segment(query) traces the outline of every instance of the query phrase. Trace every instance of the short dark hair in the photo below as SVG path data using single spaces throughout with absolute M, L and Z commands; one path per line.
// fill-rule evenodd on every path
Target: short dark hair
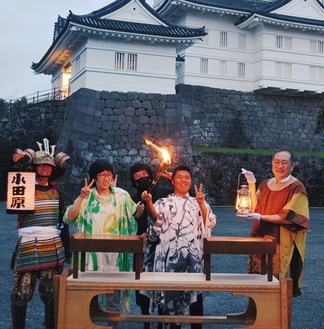
M 136 188 L 138 187 L 133 176 L 136 172 L 138 172 L 142 170 L 146 170 L 148 174 L 152 181 L 153 179 L 153 175 L 151 167 L 147 164 L 141 163 L 136 163 L 138 164 L 134 164 L 130 169 L 130 178 L 132 186 Z
M 192 177 L 192 173 L 189 167 L 188 167 L 184 165 L 180 165 L 178 166 L 173 170 L 172 175 L 172 179 L 174 178 L 175 174 L 179 171 L 185 171 L 189 172 L 191 179 Z
M 273 159 L 277 153 L 284 152 L 286 152 L 290 154 L 290 160 L 291 164 L 294 164 L 295 162 L 295 156 L 293 152 L 289 150 L 285 149 L 280 149 L 282 150 L 277 151 L 273 154 L 272 159 L 273 161 Z
M 113 174 L 113 168 L 109 161 L 105 159 L 97 159 L 96 161 L 92 163 L 89 169 L 90 182 L 91 181 L 94 179 L 96 179 L 98 173 L 100 173 L 106 170 L 109 171 Z

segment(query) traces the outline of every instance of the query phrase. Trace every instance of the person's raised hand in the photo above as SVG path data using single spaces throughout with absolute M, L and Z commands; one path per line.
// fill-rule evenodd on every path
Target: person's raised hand
M 84 198 L 90 194 L 90 190 L 94 183 L 94 179 L 92 180 L 90 184 L 88 184 L 88 182 L 86 178 L 84 180 L 84 186 L 81 190 L 80 196 L 82 197 L 80 198 Z
M 162 174 L 162 176 L 166 178 L 167 180 L 171 181 L 172 179 L 172 172 L 168 171 L 164 171 Z
M 111 185 L 115 187 L 117 186 L 118 175 L 115 175 L 112 180 Z
M 139 213 L 137 214 L 142 215 L 144 211 L 145 208 L 145 204 L 141 202 L 138 202 L 136 205 L 136 213 Z
M 202 186 L 203 188 L 202 184 L 199 184 L 199 190 L 195 184 L 194 186 L 196 197 L 196 202 L 197 200 L 198 204 L 200 204 L 204 203 L 205 199 L 205 197 L 202 191 Z
M 248 184 L 252 184 L 256 183 L 256 180 L 254 175 L 253 172 L 245 170 L 246 169 L 242 168 L 241 167 L 242 173 L 245 177 L 248 183 Z
M 152 196 L 149 192 L 145 191 L 143 191 L 141 195 L 142 201 L 145 202 L 152 202 Z
M 17 162 L 24 157 L 25 153 L 21 150 L 20 149 L 16 149 L 12 156 L 12 160 L 15 162 Z

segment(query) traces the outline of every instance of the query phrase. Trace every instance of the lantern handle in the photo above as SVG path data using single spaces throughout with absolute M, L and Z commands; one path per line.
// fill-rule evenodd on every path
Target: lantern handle
M 242 172 L 241 174 L 241 171 L 238 175 L 237 180 L 237 186 L 236 190 L 237 192 L 240 188 L 240 180 Z
M 239 189 L 240 181 L 241 171 L 238 176 L 237 187 L 237 192 Z
M 240 188 L 240 179 L 242 172 L 240 172 L 238 176 L 237 189 L 238 192 Z

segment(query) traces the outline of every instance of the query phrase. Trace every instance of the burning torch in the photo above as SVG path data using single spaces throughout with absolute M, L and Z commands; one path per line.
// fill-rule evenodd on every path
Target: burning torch
M 158 170 L 152 182 L 147 191 L 149 193 L 151 192 L 153 188 L 156 184 L 162 175 L 167 169 L 171 164 L 171 158 L 168 152 L 165 148 L 160 147 L 151 141 L 146 138 L 144 138 L 146 144 L 155 148 L 159 151 L 161 152 L 163 160 L 161 162 Z

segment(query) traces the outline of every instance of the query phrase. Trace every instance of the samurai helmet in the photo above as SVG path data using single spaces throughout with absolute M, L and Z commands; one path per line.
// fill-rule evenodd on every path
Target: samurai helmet
M 38 144 L 39 150 L 35 152 L 33 149 L 26 149 L 23 151 L 17 148 L 12 156 L 12 160 L 15 162 L 21 161 L 23 160 L 26 165 L 35 164 L 35 165 L 42 164 L 46 164 L 56 167 L 63 168 L 63 164 L 64 164 L 66 160 L 71 159 L 68 155 L 62 152 L 60 152 L 54 156 L 55 149 L 56 145 L 50 146 L 47 138 L 43 138 L 43 144 L 39 142 L 35 142 Z
M 43 140 L 43 145 L 39 142 L 37 142 L 40 151 L 36 151 L 33 161 L 34 164 L 36 165 L 43 164 L 47 164 L 56 167 L 56 165 L 54 157 L 54 153 L 56 145 L 52 145 L 51 148 L 51 153 L 50 150 L 49 139 L 45 138 Z M 44 144 L 44 149 L 43 151 L 43 146 Z

